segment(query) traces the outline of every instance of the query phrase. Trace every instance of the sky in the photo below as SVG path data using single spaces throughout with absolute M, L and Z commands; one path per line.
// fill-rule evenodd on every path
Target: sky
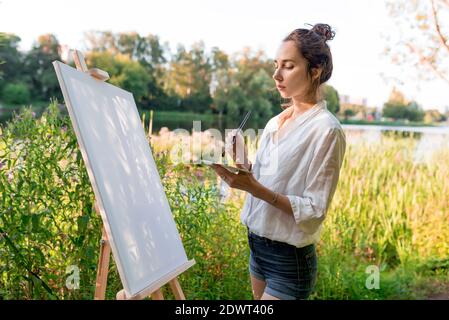
M 0 32 L 14 33 L 22 39 L 20 50 L 28 50 L 40 34 L 54 33 L 60 42 L 72 48 L 85 49 L 84 32 L 94 30 L 119 32 L 136 31 L 142 35 L 157 34 L 162 42 L 168 42 L 173 50 L 180 43 L 188 47 L 195 42 L 203 41 L 208 49 L 216 46 L 230 54 L 240 51 L 245 47 L 264 50 L 269 58 L 274 58 L 280 42 L 288 33 L 297 28 L 308 27 L 304 24 L 326 23 L 332 26 L 336 32 L 334 40 L 328 42 L 332 51 L 334 68 L 332 77 L 328 83 L 336 88 L 340 95 L 348 95 L 354 99 L 367 99 L 368 105 L 380 107 L 388 98 L 394 83 L 385 79 L 382 75 L 397 76 L 401 71 L 390 63 L 390 59 L 382 54 L 387 44 L 385 37 L 395 29 L 393 20 L 389 17 L 383 0 L 316 0 L 312 1 L 292 0 L 229 0 L 225 1 L 199 0 L 161 0 L 157 1 L 147 0 L 78 0 L 73 2 L 52 0 L 0 0 Z M 416 79 L 405 80 L 405 84 L 397 86 L 408 99 L 417 101 L 425 109 L 438 109 L 443 112 L 449 105 L 446 93 L 448 86 L 440 80 L 419 83 L 419 87 Z

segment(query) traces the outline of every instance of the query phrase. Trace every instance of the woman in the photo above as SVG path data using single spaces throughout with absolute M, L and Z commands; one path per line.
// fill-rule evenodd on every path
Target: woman
M 314 287 L 316 281 L 317 261 L 315 246 L 319 239 L 320 230 L 336 188 L 346 146 L 346 138 L 339 122 L 327 109 L 326 102 L 321 97 L 320 86 L 331 77 L 333 66 L 331 52 L 326 42 L 334 37 L 335 33 L 328 24 L 318 24 L 309 29 L 296 29 L 285 38 L 278 49 L 273 77 L 281 96 L 289 101 L 284 111 L 271 119 L 267 124 L 262 134 L 254 165 L 248 161 L 246 149 L 242 135 L 237 134 L 236 145 L 227 148 L 239 167 L 249 169 L 252 173 L 233 174 L 219 165 L 214 165 L 214 171 L 231 187 L 246 191 L 247 195 L 241 215 L 241 222 L 247 226 L 250 251 L 250 273 L 254 299 L 307 299 Z

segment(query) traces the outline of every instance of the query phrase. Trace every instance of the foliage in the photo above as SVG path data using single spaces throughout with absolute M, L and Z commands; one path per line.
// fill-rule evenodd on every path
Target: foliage
M 437 152 L 429 163 L 416 161 L 413 155 L 416 144 L 415 138 L 401 138 L 391 134 L 386 134 L 381 143 L 350 145 L 345 157 L 338 188 L 330 208 L 320 245 L 321 266 L 316 297 L 329 297 L 342 299 L 379 298 L 387 296 L 397 299 L 416 298 L 420 293 L 412 290 L 418 279 L 423 276 L 423 270 L 429 271 L 428 261 L 445 261 L 449 256 L 449 246 L 446 240 L 449 235 L 449 225 L 445 222 L 449 217 L 449 186 L 447 182 L 449 167 L 443 160 L 449 155 L 449 150 L 444 148 Z M 363 272 L 370 265 L 377 265 L 381 270 L 381 290 L 366 290 L 364 286 L 366 277 Z M 435 276 L 432 271 L 428 275 Z
M 4 102 L 10 104 L 18 105 L 22 105 L 28 103 L 30 100 L 30 93 L 26 84 L 22 83 L 10 83 L 6 85 L 5 85 L 2 91 L 1 95 Z
M 144 37 L 135 32 L 115 33 L 108 31 L 93 31 L 84 34 L 90 51 L 86 54 L 88 66 L 106 70 L 111 76 L 110 82 L 120 86 L 134 94 L 138 107 L 145 110 L 166 110 L 226 114 L 229 118 L 237 119 L 249 109 L 253 110 L 252 120 L 265 119 L 280 111 L 280 97 L 275 88 L 271 76 L 272 69 L 271 64 L 262 51 L 253 54 L 248 48 L 232 58 L 215 46 L 209 53 L 202 42 L 194 43 L 189 49 L 179 44 L 176 52 L 171 54 L 168 43 L 162 44 L 158 37 L 150 34 Z M 6 62 L 2 65 L 3 83 L 0 79 L 0 90 L 4 83 L 20 82 L 27 85 L 32 101 L 48 101 L 51 97 L 62 98 L 55 73 L 51 62 L 61 59 L 60 55 L 63 50 L 54 34 L 47 34 L 39 37 L 30 51 L 23 53 L 18 51 L 19 38 L 14 35 L 7 35 L 0 40 L 0 59 Z M 5 99 L 0 95 L 0 102 Z
M 24 75 L 22 76 L 24 81 L 28 83 L 33 100 L 44 101 L 48 101 L 52 98 L 62 99 L 62 95 L 52 63 L 54 60 L 60 60 L 59 43 L 55 35 L 49 34 L 41 35 L 31 49 L 23 58 L 23 68 Z M 20 74 L 20 70 L 16 70 L 14 71 Z
M 439 110 L 435 109 L 430 109 L 432 110 L 426 110 L 425 113 L 424 118 L 424 122 L 426 123 L 443 122 L 447 120 L 447 116 L 443 114 L 440 113 Z
M 136 32 L 114 34 L 110 32 L 92 31 L 85 34 L 89 49 L 93 52 L 107 52 L 114 55 L 119 54 L 125 55 L 133 61 L 137 61 L 145 70 L 148 78 L 146 82 L 147 91 L 147 95 L 143 96 L 139 103 L 142 108 L 147 109 L 151 108 L 164 109 L 174 104 L 173 97 L 168 96 L 163 89 L 164 85 L 165 65 L 167 61 L 168 47 L 167 43 L 162 45 L 158 36 L 148 34 L 145 38 Z
M 324 99 L 327 101 L 327 109 L 335 115 L 340 111 L 340 101 L 338 93 L 336 89 L 331 86 L 326 84 L 323 88 Z
M 383 116 L 389 118 L 393 118 L 394 120 L 401 119 L 406 119 L 410 121 L 418 122 L 423 120 L 424 116 L 424 112 L 415 102 L 411 102 L 406 105 L 399 103 L 392 102 L 388 102 L 384 104 L 382 112 Z
M 269 73 L 271 68 L 262 51 L 254 53 L 247 49 L 235 58 L 234 67 L 228 72 L 222 72 L 217 75 L 217 82 L 222 84 L 216 88 L 214 95 L 214 104 L 218 111 L 233 118 L 241 118 L 249 109 L 253 112 L 251 116 L 254 119 L 265 119 L 271 117 L 274 112 L 279 113 L 280 109 L 280 104 L 274 105 L 273 98 L 274 84 Z
M 413 1 L 399 0 L 388 0 L 387 5 L 390 16 L 394 22 L 399 34 L 389 33 L 386 37 L 389 43 L 386 49 L 386 53 L 394 64 L 402 66 L 402 81 L 408 80 L 412 77 L 418 76 L 420 79 L 429 80 L 437 77 L 449 84 L 449 70 L 448 68 L 449 56 L 448 25 L 449 5 L 448 1 L 442 0 L 432 0 L 428 1 L 418 0 Z
M 355 115 L 355 112 L 351 109 L 347 109 L 344 111 L 344 115 L 345 119 L 348 119 L 348 117 L 351 117 Z
M 17 117 L 4 128 L 0 138 L 0 225 L 2 236 L 0 240 L 0 296 L 4 299 L 26 298 L 24 299 L 91 298 L 88 294 L 95 286 L 90 280 L 96 275 L 96 264 L 95 260 L 98 246 L 100 222 L 93 210 L 93 201 L 92 192 L 74 134 L 69 128 L 70 124 L 67 118 L 59 118 L 57 106 L 54 102 L 45 114 L 37 121 L 29 109 Z M 78 265 L 82 269 L 80 282 L 88 285 L 88 291 L 68 291 L 65 285 L 65 272 L 68 265 Z
M 8 82 L 13 82 L 18 80 L 18 76 L 21 74 L 16 71 L 21 70 L 21 55 L 18 49 L 18 43 L 20 42 L 20 38 L 12 34 L 0 33 L 0 93 L 3 86 Z
M 136 101 L 140 101 L 147 96 L 148 92 L 147 84 L 149 80 L 149 77 L 145 69 L 137 62 L 131 60 L 129 56 L 118 53 L 119 54 L 113 54 L 109 52 L 91 52 L 86 57 L 87 64 L 91 67 L 95 66 L 96 67 L 106 71 L 110 74 L 110 78 L 109 82 L 124 89 L 133 93 Z
M 400 119 L 404 119 L 415 122 L 420 122 L 423 120 L 425 113 L 422 109 L 416 102 L 412 101 L 408 101 L 405 97 L 400 91 L 395 88 L 393 88 L 388 101 L 384 104 L 382 112 L 383 116 L 388 118 L 392 118 L 395 120 Z

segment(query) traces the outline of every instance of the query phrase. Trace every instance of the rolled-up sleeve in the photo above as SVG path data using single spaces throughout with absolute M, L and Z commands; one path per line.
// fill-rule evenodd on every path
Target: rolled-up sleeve
M 318 229 L 324 219 L 336 189 L 345 152 L 346 146 L 346 141 L 344 133 L 341 128 L 331 128 L 320 139 L 313 155 L 306 178 L 305 188 L 303 194 L 299 195 L 287 195 L 290 202 L 295 220 L 301 230 L 308 233 L 315 233 Z

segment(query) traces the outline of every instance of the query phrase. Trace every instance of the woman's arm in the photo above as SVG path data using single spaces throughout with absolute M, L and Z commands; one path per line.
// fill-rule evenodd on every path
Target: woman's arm
M 287 214 L 293 215 L 292 207 L 289 200 L 287 196 L 277 193 L 267 188 L 257 181 L 252 174 L 243 172 L 236 174 L 230 172 L 224 168 L 219 165 L 213 165 L 214 169 L 217 173 L 230 187 L 242 190 L 250 193 L 254 196 L 269 203 Z
M 280 194 L 269 189 L 259 183 L 258 185 L 254 187 L 253 192 L 250 193 L 254 196 L 269 203 L 283 212 L 289 215 L 293 215 L 293 211 L 289 200 L 287 196 Z

